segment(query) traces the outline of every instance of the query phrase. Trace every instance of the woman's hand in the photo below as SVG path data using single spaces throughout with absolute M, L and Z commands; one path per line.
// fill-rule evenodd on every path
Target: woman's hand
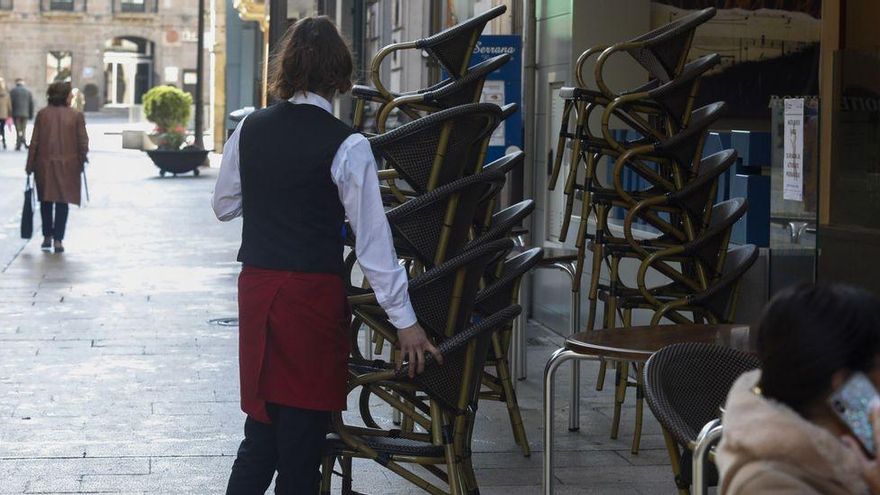
M 425 365 L 425 353 L 427 352 L 434 356 L 435 360 L 442 365 L 442 355 L 428 338 L 425 332 L 418 323 L 409 327 L 398 330 L 398 341 L 400 348 L 400 353 L 395 367 L 399 370 L 404 361 L 408 361 L 410 365 L 408 371 L 410 379 L 414 377 L 416 373 L 423 373 Z
M 850 436 L 845 436 L 841 439 L 848 446 L 861 458 L 862 468 L 862 475 L 872 494 L 876 495 L 880 495 L 880 457 L 873 459 L 869 458 L 864 452 L 861 446 L 857 440 Z M 875 449 L 880 449 L 880 400 L 874 399 L 870 405 L 870 420 L 873 432 Z

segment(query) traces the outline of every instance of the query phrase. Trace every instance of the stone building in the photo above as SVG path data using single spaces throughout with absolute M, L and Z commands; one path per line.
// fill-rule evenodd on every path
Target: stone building
M 196 82 L 196 66 L 198 1 L 187 0 L 0 0 L 0 74 L 10 85 L 15 78 L 23 78 L 34 93 L 39 106 L 45 104 L 45 90 L 51 82 L 69 78 L 74 86 L 82 89 L 86 97 L 86 110 L 93 111 L 106 107 L 124 108 L 140 105 L 143 95 L 150 87 L 161 84 L 171 84 L 194 93 Z M 210 84 L 206 84 L 205 97 L 207 101 Z M 206 78 L 211 76 L 206 68 Z

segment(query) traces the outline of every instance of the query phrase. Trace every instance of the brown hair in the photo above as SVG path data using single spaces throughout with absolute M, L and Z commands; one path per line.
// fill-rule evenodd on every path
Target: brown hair
M 325 94 L 335 90 L 345 94 L 352 86 L 353 61 L 350 49 L 339 33 L 333 22 L 326 16 L 316 16 L 302 19 L 289 28 L 281 40 L 270 64 L 269 89 L 274 96 L 280 99 L 289 99 L 297 92 L 310 91 Z
M 70 82 L 55 82 L 50 85 L 47 91 L 48 103 L 54 106 L 67 106 L 67 99 L 72 90 Z

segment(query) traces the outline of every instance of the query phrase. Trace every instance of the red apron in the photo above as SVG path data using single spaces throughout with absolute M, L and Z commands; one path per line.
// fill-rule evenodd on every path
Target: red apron
M 336 411 L 346 409 L 347 363 L 350 351 L 349 331 L 350 315 L 342 279 L 338 275 L 270 270 L 244 266 L 239 277 L 239 352 L 242 410 L 254 419 L 266 423 L 271 422 L 266 411 L 265 402 L 311 410 Z

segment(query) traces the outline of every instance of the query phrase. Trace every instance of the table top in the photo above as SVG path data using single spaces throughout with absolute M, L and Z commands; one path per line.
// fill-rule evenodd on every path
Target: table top
M 635 361 L 645 361 L 655 352 L 666 346 L 679 343 L 707 343 L 750 352 L 754 352 L 749 325 L 723 324 L 719 325 L 697 324 L 682 325 L 641 326 L 597 330 L 577 333 L 566 340 L 565 348 L 583 354 L 602 357 Z

